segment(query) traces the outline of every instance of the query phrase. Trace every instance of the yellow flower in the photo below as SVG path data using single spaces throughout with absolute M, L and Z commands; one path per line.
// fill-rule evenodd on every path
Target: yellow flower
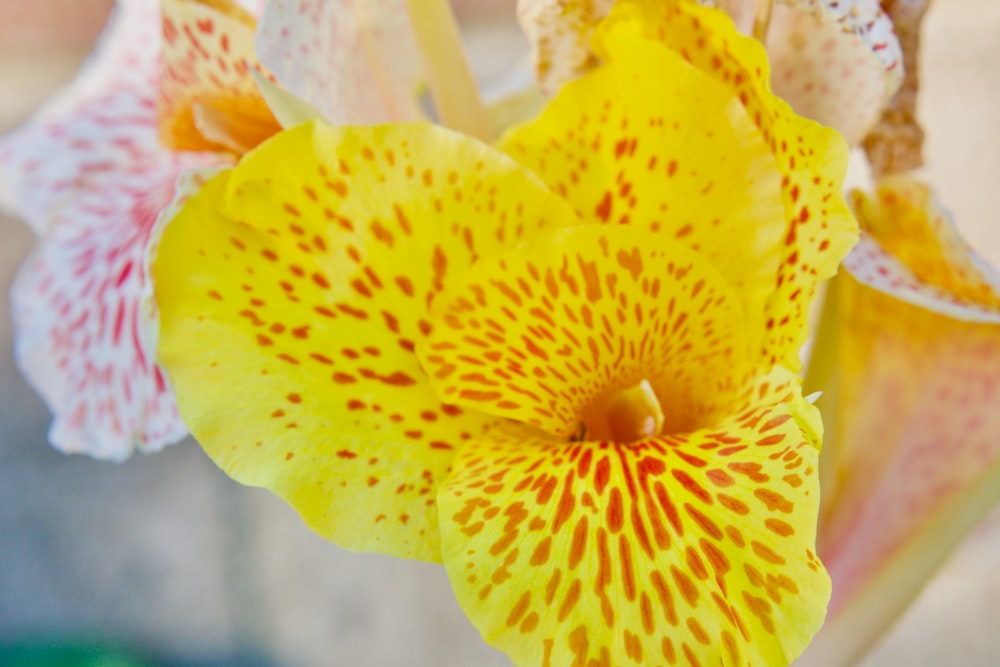
M 649 663 L 785 665 L 799 654 L 822 622 L 830 583 L 814 553 L 819 428 L 814 409 L 801 398 L 796 372 L 810 298 L 854 240 L 854 222 L 839 195 L 847 148 L 834 132 L 797 116 L 768 92 L 766 58 L 757 44 L 738 35 L 723 15 L 694 5 L 635 1 L 621 4 L 598 33 L 605 66 L 566 88 L 538 119 L 510 132 L 496 150 L 448 130 L 418 124 L 334 128 L 314 122 L 283 132 L 207 185 L 167 227 L 152 271 L 161 313 L 160 359 L 167 368 L 186 422 L 208 453 L 235 479 L 269 488 L 289 501 L 315 531 L 348 548 L 444 562 L 461 605 L 484 636 L 520 665 Z
M 846 271 L 834 281 L 817 345 L 821 370 L 814 379 L 826 391 L 820 404 L 828 434 L 822 461 L 824 508 L 821 516 L 819 548 L 835 585 L 829 621 L 802 664 L 830 666 L 850 664 L 894 621 L 956 545 L 1000 499 L 1000 384 L 1000 277 L 968 249 L 926 185 L 908 174 L 883 178 L 874 197 L 853 193 L 854 208 L 866 234 L 844 264 Z

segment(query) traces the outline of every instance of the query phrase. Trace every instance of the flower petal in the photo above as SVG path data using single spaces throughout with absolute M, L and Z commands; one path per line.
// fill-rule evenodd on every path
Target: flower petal
M 645 380 L 650 384 L 665 414 L 667 432 L 686 432 L 714 422 L 734 408 L 746 389 L 752 352 L 760 343 L 749 335 L 744 305 L 739 292 L 727 283 L 708 261 L 681 244 L 665 242 L 650 230 L 591 225 L 543 235 L 509 253 L 477 262 L 474 275 L 442 293 L 434 304 L 434 330 L 418 352 L 441 397 L 460 405 L 528 423 L 556 436 L 569 437 L 580 429 L 611 396 Z
M 456 446 L 496 420 L 446 405 L 435 396 L 412 350 L 429 328 L 428 304 L 445 283 L 460 276 L 478 254 L 489 254 L 544 225 L 572 219 L 572 211 L 505 156 L 468 138 L 428 125 L 397 125 L 336 129 L 313 121 L 284 132 L 251 153 L 235 169 L 215 179 L 167 226 L 152 270 L 161 317 L 160 357 L 178 393 L 183 417 L 203 447 L 231 476 L 244 483 L 267 487 L 291 503 L 315 531 L 349 548 L 431 560 L 439 558 L 435 498 L 436 485 L 450 467 Z
M 159 13 L 156 1 L 120 2 L 98 47 L 79 77 L 20 128 L 0 139 L 0 203 L 39 233 L 56 223 L 112 219 L 133 209 L 126 192 L 143 192 L 150 186 L 149 175 L 167 164 L 177 169 L 204 164 L 211 159 L 199 155 L 171 156 L 157 141 L 155 102 L 159 43 Z
M 846 167 L 847 148 L 834 131 L 794 114 L 784 102 L 769 93 L 767 58 L 759 44 L 736 33 L 729 19 L 720 12 L 687 3 L 622 2 L 599 29 L 594 43 L 607 64 L 589 77 L 567 86 L 539 120 L 511 131 L 501 145 L 571 201 L 585 218 L 657 226 L 665 234 L 680 238 L 713 261 L 743 292 L 756 294 L 762 306 L 752 310 L 770 330 L 763 353 L 767 360 L 797 368 L 796 355 L 806 336 L 806 314 L 818 280 L 829 276 L 855 239 L 856 225 L 839 192 Z M 678 60 L 681 53 L 697 70 Z
M 875 124 L 885 106 L 903 82 L 903 60 L 900 45 L 894 33 L 892 21 L 876 0 L 785 0 L 775 5 L 766 43 L 773 69 L 771 80 L 775 93 L 789 102 L 796 112 L 839 130 L 850 145 L 857 144 Z
M 260 20 L 256 41 L 259 58 L 284 87 L 320 111 L 331 123 L 373 123 L 394 120 L 416 120 L 423 117 L 416 97 L 422 76 L 422 58 L 410 29 L 406 0 L 270 0 Z
M 892 295 L 899 300 L 961 320 L 991 322 L 1000 321 L 1000 316 L 994 308 L 961 298 L 941 288 L 922 282 L 903 264 L 875 242 L 869 235 L 862 233 L 860 241 L 844 261 L 844 269 L 860 282 L 875 289 Z M 1000 279 L 986 272 L 990 270 L 983 260 L 972 256 L 982 271 L 982 277 L 996 281 Z
M 177 175 L 187 168 L 218 162 L 217 155 L 170 153 L 157 140 L 156 90 L 159 17 L 157 2 L 121 2 L 96 54 L 69 91 L 48 104 L 28 123 L 0 141 L 0 181 L 13 209 L 41 234 L 41 244 L 21 270 L 11 292 L 17 364 L 55 414 L 49 440 L 60 449 L 121 461 L 136 448 L 155 451 L 185 435 L 171 396 L 145 348 L 140 322 L 143 247 L 159 210 L 171 200 Z
M 1000 500 L 1000 485 L 984 483 L 1000 476 L 1000 389 L 995 380 L 1000 371 L 1000 278 L 962 246 L 944 213 L 934 205 L 926 188 L 909 178 L 896 177 L 883 182 L 876 200 L 867 200 L 857 209 L 863 226 L 873 230 L 911 264 L 913 272 L 866 235 L 845 263 L 846 273 L 832 284 L 835 307 L 827 309 L 820 329 L 834 341 L 829 377 L 821 403 L 830 446 L 823 452 L 824 508 L 820 524 L 820 551 L 835 583 L 830 629 L 820 634 L 823 651 L 810 652 L 809 665 L 846 664 L 874 641 L 903 610 L 954 546 Z M 920 276 L 957 289 L 925 283 Z M 992 289 L 992 299 L 982 298 L 986 289 Z M 889 194 L 914 200 L 898 201 Z M 894 235 L 889 223 L 898 222 Z
M 11 290 L 12 315 L 15 331 L 15 354 L 20 370 L 55 414 L 49 434 L 50 442 L 61 451 L 115 460 L 127 459 L 135 447 L 147 451 L 155 451 L 182 438 L 187 433 L 160 370 L 155 366 L 142 332 L 140 299 L 144 286 L 142 263 L 146 242 L 158 213 L 170 201 L 177 172 L 168 166 L 142 174 L 144 188 L 137 192 L 126 190 L 115 193 L 114 203 L 120 209 L 115 216 L 104 217 L 81 210 L 76 219 L 52 226 L 43 236 L 40 245 L 21 268 Z
M 960 523 L 968 531 L 1000 501 L 1000 486 L 973 493 L 983 477 L 995 478 L 1000 470 L 1000 413 L 996 410 L 1000 395 L 995 379 L 1000 372 L 1000 313 L 987 320 L 973 307 L 962 320 L 945 313 L 956 308 L 929 309 L 873 288 L 846 275 L 835 282 L 841 304 L 840 317 L 823 325 L 837 327 L 837 373 L 821 405 L 831 441 L 837 445 L 823 462 L 830 483 L 823 486 L 830 507 L 822 516 L 819 549 L 836 585 L 830 613 L 836 629 L 846 625 L 856 630 L 848 636 L 832 628 L 838 639 L 830 648 L 845 659 L 859 654 L 889 626 L 921 589 L 929 576 L 966 534 L 953 528 Z M 863 627 L 857 627 L 854 618 L 864 618 Z
M 776 93 L 790 103 L 797 112 L 836 128 L 852 144 L 858 143 L 876 122 L 882 109 L 900 86 L 903 80 L 902 51 L 894 33 L 892 21 L 875 0 L 779 0 L 774 6 L 766 43 L 773 69 L 772 84 Z M 601 53 L 592 49 L 591 36 L 596 26 L 611 10 L 613 0 L 520 0 L 518 7 L 519 20 L 533 47 L 536 76 L 543 91 L 551 93 L 597 66 Z M 700 0 L 700 4 L 718 7 L 729 15 L 741 31 L 748 35 L 752 29 L 758 2 L 754 0 Z
M 245 152 L 280 129 L 248 72 L 248 67 L 257 67 L 254 51 L 254 30 L 256 22 L 250 13 L 232 0 L 163 0 L 161 72 L 159 87 L 160 137 L 165 146 L 182 150 L 230 150 L 237 153 Z
M 787 665 L 802 651 L 822 622 L 830 581 L 811 550 L 819 494 L 815 471 L 817 451 L 804 439 L 786 406 L 754 409 L 697 432 L 622 445 L 599 442 L 566 443 L 529 437 L 530 433 L 493 431 L 484 439 L 472 439 L 456 458 L 454 471 L 439 493 L 444 561 L 460 604 L 486 639 L 506 652 L 517 666 L 619 664 Z
M 996 277 L 968 248 L 947 212 L 942 209 L 928 186 L 910 175 L 894 175 L 880 180 L 875 196 L 871 198 L 858 190 L 851 193 L 852 205 L 865 230 L 887 253 L 901 262 L 924 287 L 940 288 L 953 300 L 964 303 L 977 304 L 994 309 L 1000 309 Z M 863 262 L 854 265 L 859 272 L 864 270 Z
M 297 96 L 271 80 L 257 70 L 251 69 L 250 73 L 273 114 L 283 128 L 290 128 L 310 120 L 322 119 L 323 115 L 317 110 Z

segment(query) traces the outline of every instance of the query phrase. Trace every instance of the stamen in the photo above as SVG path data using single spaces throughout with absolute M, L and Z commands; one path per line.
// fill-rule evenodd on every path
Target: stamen
M 650 383 L 645 379 L 635 386 L 616 392 L 589 411 L 587 438 L 593 440 L 611 440 L 617 442 L 632 442 L 659 435 L 663 429 L 665 417 L 659 401 Z

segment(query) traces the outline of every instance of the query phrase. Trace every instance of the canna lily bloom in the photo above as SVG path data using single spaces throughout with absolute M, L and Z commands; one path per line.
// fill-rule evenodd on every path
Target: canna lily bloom
M 617 7 L 595 38 L 605 65 L 565 88 L 537 119 L 509 132 L 496 149 L 440 127 L 412 124 L 333 128 L 315 120 L 277 135 L 207 184 L 167 225 L 151 269 L 160 315 L 159 360 L 167 370 L 186 422 L 209 455 L 237 481 L 270 489 L 293 505 L 316 532 L 347 548 L 445 563 L 460 604 L 483 635 L 520 665 L 667 664 L 786 665 L 800 653 L 823 621 L 830 583 L 813 551 L 818 498 L 816 410 L 802 398 L 796 373 L 810 297 L 855 240 L 853 219 L 839 195 L 847 148 L 835 132 L 798 116 L 768 91 L 766 54 L 718 12 L 687 3 L 632 0 Z
M 158 216 L 175 197 L 178 203 L 201 186 L 207 173 L 197 171 L 177 182 L 186 171 L 224 165 L 281 129 L 250 75 L 264 68 L 254 59 L 255 15 L 262 3 L 258 0 L 241 5 L 224 0 L 121 0 L 98 49 L 76 81 L 20 129 L 0 141 L 0 203 L 24 219 L 41 237 L 39 246 L 21 270 L 12 291 L 17 360 L 21 370 L 55 414 L 48 438 L 57 449 L 117 460 L 127 458 L 135 447 L 153 452 L 187 435 L 172 395 L 153 359 L 143 320 L 153 316 L 142 302 L 147 285 L 142 263 Z M 337 33 L 309 34 L 321 53 L 331 81 L 365 76 L 374 67 L 368 56 L 344 50 L 342 62 L 330 65 L 330 39 L 354 35 L 356 48 L 371 25 L 350 19 L 359 7 L 339 13 L 346 25 Z M 307 3 L 272 2 L 265 18 L 282 27 L 279 34 L 265 24 L 258 37 L 277 71 L 283 72 L 281 53 L 291 52 L 295 36 L 284 29 Z M 339 108 L 306 91 L 306 102 L 356 122 L 396 119 L 391 107 L 377 107 L 348 96 L 343 85 Z M 399 22 L 403 0 L 367 8 L 369 19 L 389 18 L 384 24 Z M 405 41 L 395 34 L 367 36 L 371 44 L 393 43 L 401 54 Z M 342 3 L 324 3 L 324 12 L 335 11 Z
M 876 123 L 881 111 L 901 85 L 903 78 L 902 55 L 891 21 L 876 0 L 706 0 L 701 3 L 723 8 L 745 34 L 753 32 L 764 39 L 772 66 L 771 86 L 799 113 L 839 130 L 852 145 L 858 143 Z M 599 59 L 590 46 L 590 36 L 596 24 L 611 8 L 615 0 L 518 0 L 519 19 L 532 44 L 538 82 L 549 93 L 595 66 Z
M 969 250 L 927 186 L 909 174 L 884 177 L 873 197 L 854 192 L 853 205 L 865 234 L 844 264 L 845 272 L 834 281 L 816 347 L 821 370 L 810 374 L 826 391 L 820 402 L 828 443 L 822 458 L 823 511 L 821 515 L 819 549 L 835 584 L 827 625 L 802 660 L 802 665 L 832 667 L 851 664 L 900 614 L 954 547 L 1000 501 L 1000 385 L 1000 276 Z

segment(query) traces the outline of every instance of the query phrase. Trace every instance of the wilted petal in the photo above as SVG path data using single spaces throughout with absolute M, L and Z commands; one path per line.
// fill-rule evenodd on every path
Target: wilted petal
M 882 4 L 892 19 L 902 51 L 906 70 L 902 86 L 884 110 L 877 125 L 864 140 L 863 144 L 868 156 L 873 172 L 876 176 L 916 169 L 923 165 L 923 150 L 924 132 L 917 118 L 917 101 L 920 83 L 919 53 L 921 26 L 931 0 L 884 0 Z
M 324 114 L 325 119 L 334 123 L 374 123 L 395 120 L 416 120 L 422 118 L 417 95 L 423 72 L 422 57 L 410 29 L 406 0 L 273 0 L 268 3 L 260 20 L 256 40 L 259 60 L 274 74 L 281 85 Z
M 894 620 L 958 541 L 1000 498 L 1000 484 L 984 485 L 982 480 L 1000 476 L 1000 384 L 1000 277 L 962 246 L 947 216 L 934 204 L 926 187 L 906 177 L 883 181 L 875 201 L 859 199 L 858 213 L 863 226 L 899 256 L 895 258 L 867 234 L 845 263 L 847 273 L 833 284 L 835 307 L 829 308 L 822 326 L 834 335 L 833 362 L 821 408 L 825 415 L 828 449 L 824 450 L 824 507 L 820 525 L 820 551 L 835 583 L 830 619 L 804 665 L 847 665 Z

